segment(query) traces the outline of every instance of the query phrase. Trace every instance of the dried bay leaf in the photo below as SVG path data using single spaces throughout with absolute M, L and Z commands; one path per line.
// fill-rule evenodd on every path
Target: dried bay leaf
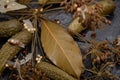
M 82 71 L 83 73 L 83 69 L 82 69 L 84 66 L 82 61 L 82 57 L 80 53 L 80 50 L 77 44 L 73 39 L 67 32 L 66 30 L 56 23 L 46 20 L 43 20 L 42 18 L 41 23 L 42 21 L 42 26 L 41 37 L 42 45 L 47 56 L 55 65 L 67 72 L 75 77 L 79 78 L 81 73 Z

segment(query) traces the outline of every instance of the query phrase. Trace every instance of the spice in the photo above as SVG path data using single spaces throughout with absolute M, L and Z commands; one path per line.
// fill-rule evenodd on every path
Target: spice
M 0 51 L 0 64 L 1 62 L 0 69 L 0 74 L 5 68 L 5 66 L 8 60 L 11 60 L 22 48 L 17 45 L 13 45 L 8 42 L 6 42 L 2 47 Z M 20 41 L 21 42 L 26 45 L 30 43 L 28 42 L 30 42 L 32 38 L 32 34 L 29 32 L 25 30 L 23 31 L 22 31 L 13 36 L 11 39 L 16 39 Z
M 55 80 L 78 80 L 74 78 L 65 72 L 58 68 L 53 65 L 46 62 L 40 62 L 37 66 L 38 69 L 42 71 L 40 72 L 44 72 L 46 75 L 47 76 L 52 79 Z
M 0 22 L 0 37 L 9 37 L 17 33 L 22 30 L 23 27 L 18 20 L 14 19 L 15 20 L 3 21 L 5 22 Z

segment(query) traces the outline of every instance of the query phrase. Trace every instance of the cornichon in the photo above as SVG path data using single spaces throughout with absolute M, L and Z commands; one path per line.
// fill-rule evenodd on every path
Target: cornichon
M 14 19 L 15 20 L 3 21 L 5 22 L 0 22 L 0 37 L 9 37 L 17 33 L 22 30 L 23 27 L 18 20 Z
M 105 16 L 110 14 L 115 10 L 116 6 L 114 1 L 112 0 L 103 0 L 97 3 L 102 6 L 103 9 L 104 10 L 98 13 L 104 16 L 105 14 Z M 89 7 L 91 8 L 95 8 L 95 5 L 91 6 Z
M 13 45 L 8 42 L 6 42 L 2 47 L 0 51 L 0 74 L 5 68 L 5 64 L 8 62 L 6 61 L 13 59 L 11 58 L 15 58 L 14 57 L 22 48 L 16 45 Z M 9 39 L 14 39 L 18 40 L 24 44 L 25 45 L 29 44 L 29 42 L 30 42 L 32 38 L 32 34 L 29 32 L 25 30 L 24 30 L 20 32 L 15 35 L 11 38 Z
M 103 11 L 101 12 L 98 13 L 102 15 L 104 15 L 102 16 L 107 15 L 108 15 L 114 11 L 116 6 L 115 5 L 114 1 L 110 0 L 103 0 L 97 3 L 99 4 L 103 7 Z M 74 32 L 78 33 L 86 29 L 87 28 L 83 27 L 81 23 L 77 21 L 80 19 L 78 17 L 72 21 L 68 27 L 68 32 L 69 30 L 70 34 L 74 35 Z M 95 8 L 95 5 L 93 5 L 89 7 L 89 9 L 94 8 Z M 89 15 L 88 14 L 88 16 L 89 16 Z
M 74 78 L 62 70 L 49 63 L 45 62 L 41 62 L 39 63 L 38 63 L 37 67 L 40 71 L 41 69 L 41 72 L 45 73 L 46 75 L 47 76 L 53 80 L 78 80 Z

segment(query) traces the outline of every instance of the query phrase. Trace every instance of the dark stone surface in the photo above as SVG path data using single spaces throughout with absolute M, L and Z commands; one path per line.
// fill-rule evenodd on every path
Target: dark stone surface
M 116 4 L 116 9 L 113 14 L 114 15 L 110 15 L 108 18 L 110 18 L 111 22 L 112 20 L 112 24 L 110 27 L 108 24 L 104 30 L 96 30 L 97 36 L 98 37 L 95 39 L 99 40 L 103 40 L 107 38 L 114 38 L 120 35 L 120 0 L 115 0 Z M 89 33 L 88 31 L 87 37 L 90 37 L 90 35 L 92 32 L 91 30 Z

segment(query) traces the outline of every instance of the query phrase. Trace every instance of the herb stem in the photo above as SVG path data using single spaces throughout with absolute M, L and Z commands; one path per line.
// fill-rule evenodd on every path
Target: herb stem
M 64 9 L 66 7 L 58 7 L 60 8 L 55 8 L 46 10 L 40 13 L 50 12 L 51 11 Z

